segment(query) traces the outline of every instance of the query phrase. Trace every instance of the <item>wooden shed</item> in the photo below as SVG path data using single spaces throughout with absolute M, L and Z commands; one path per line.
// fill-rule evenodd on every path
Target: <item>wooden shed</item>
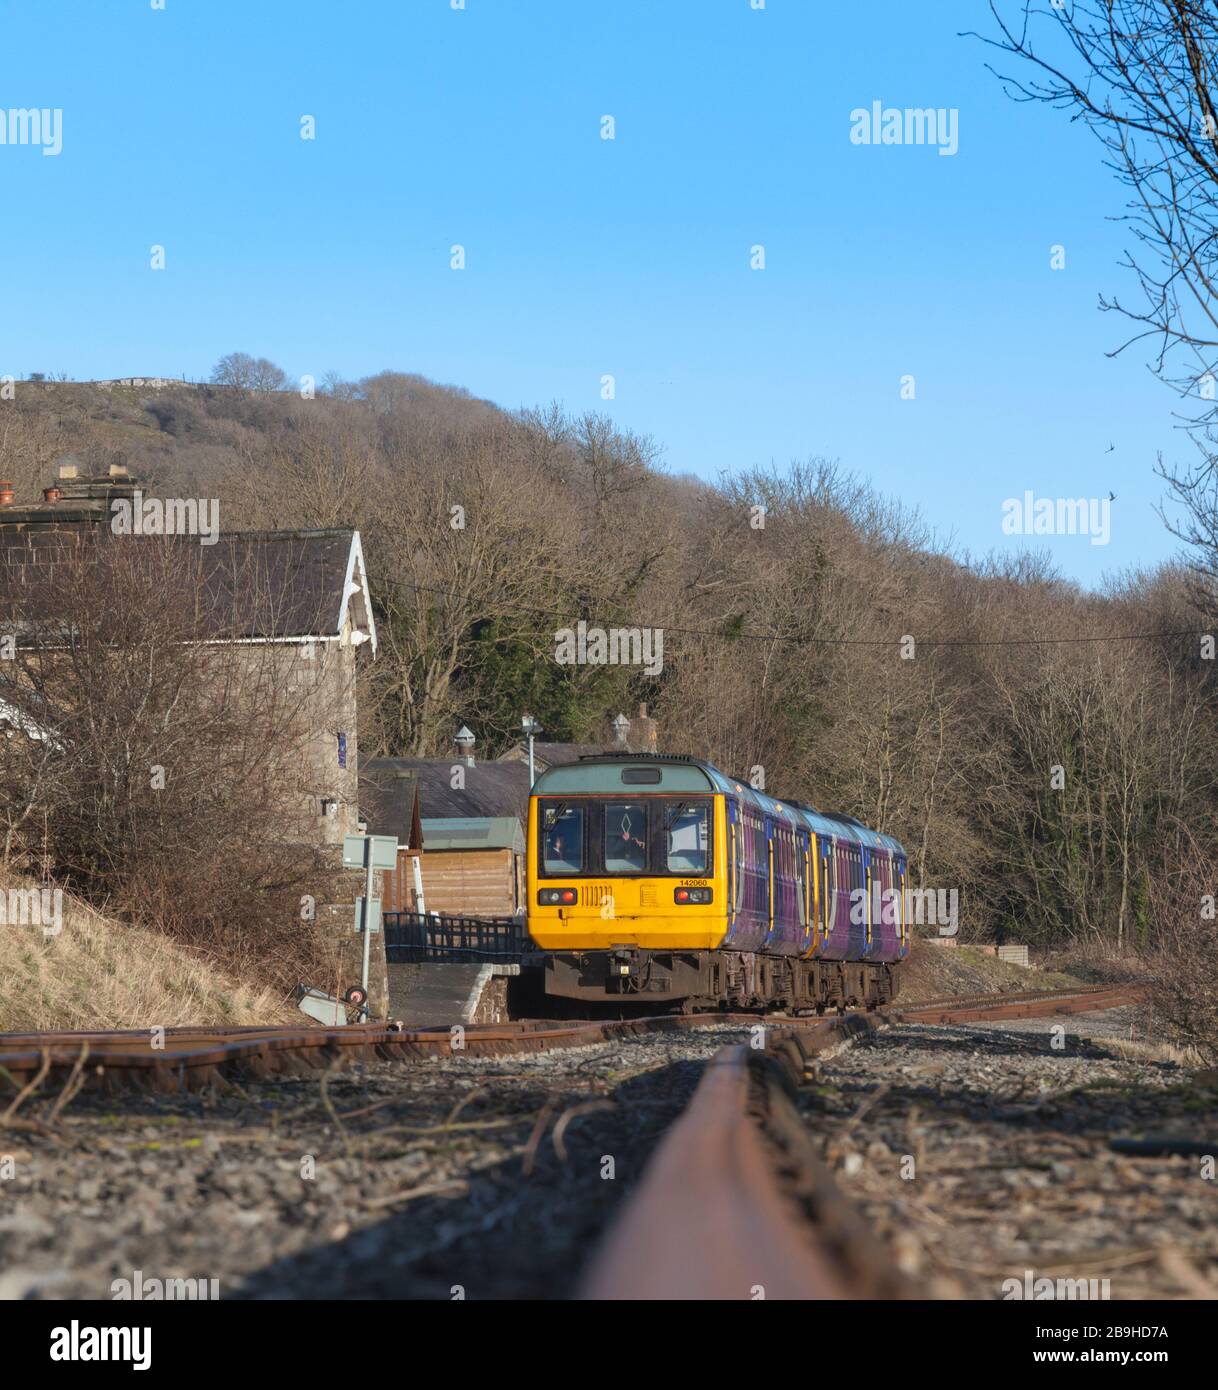
M 516 817 L 451 818 L 424 819 L 421 869 L 426 911 L 479 916 L 511 916 L 525 905 L 525 835 Z M 412 901 L 405 910 L 417 910 Z
M 525 851 L 524 828 L 529 790 L 527 768 L 518 763 L 475 763 L 450 759 L 383 758 L 369 760 L 361 769 L 360 805 L 371 833 L 397 836 L 400 845 L 397 871 L 384 874 L 382 890 L 383 911 L 420 911 L 473 916 L 510 916 L 525 907 Z M 423 891 L 421 910 L 415 873 L 417 854 Z

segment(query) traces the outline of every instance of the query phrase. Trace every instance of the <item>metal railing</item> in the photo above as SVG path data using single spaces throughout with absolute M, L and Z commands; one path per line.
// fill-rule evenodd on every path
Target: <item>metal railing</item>
M 500 963 L 519 960 L 532 949 L 525 921 L 514 918 L 482 918 L 466 916 L 398 912 L 383 914 L 386 953 L 389 963 L 408 963 L 439 960 Z

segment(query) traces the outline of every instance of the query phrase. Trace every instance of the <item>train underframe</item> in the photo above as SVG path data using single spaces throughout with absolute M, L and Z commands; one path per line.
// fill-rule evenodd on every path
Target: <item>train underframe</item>
M 651 950 L 633 945 L 606 949 L 547 953 L 544 963 L 544 989 L 547 997 L 572 1001 L 656 1007 L 678 1006 L 684 1012 L 721 1008 L 736 1010 L 776 1009 L 815 1012 L 852 1007 L 873 1009 L 896 997 L 900 969 L 889 963 L 826 961 L 739 951 Z

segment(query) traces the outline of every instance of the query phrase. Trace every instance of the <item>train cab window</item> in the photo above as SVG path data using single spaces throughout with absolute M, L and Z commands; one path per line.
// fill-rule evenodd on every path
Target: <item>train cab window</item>
M 665 815 L 667 867 L 669 871 L 700 876 L 707 873 L 709 834 L 709 808 L 705 804 L 692 806 L 687 803 L 677 802 L 666 808 Z
M 606 871 L 612 873 L 632 873 L 645 871 L 647 863 L 647 808 L 644 802 L 611 802 L 604 805 L 604 862 Z
M 584 856 L 584 808 L 559 803 L 545 806 L 543 812 L 544 872 L 553 874 L 576 873 L 582 869 Z

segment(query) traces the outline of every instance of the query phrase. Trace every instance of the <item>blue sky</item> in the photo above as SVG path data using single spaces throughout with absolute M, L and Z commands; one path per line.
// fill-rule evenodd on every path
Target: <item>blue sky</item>
M 987 51 L 959 31 L 985 25 L 982 0 L 854 0 L 849 6 L 782 0 L 589 0 L 376 0 L 342 6 L 311 0 L 85 0 L 0 3 L 0 107 L 62 108 L 63 152 L 0 146 L 3 267 L 0 372 L 65 371 L 77 379 L 155 373 L 202 378 L 231 349 L 269 356 L 293 375 L 413 370 L 513 408 L 558 399 L 570 410 L 600 409 L 662 443 L 668 468 L 703 476 L 823 454 L 919 510 L 941 538 L 977 555 L 1035 543 L 1083 583 L 1167 558 L 1176 548 L 1153 510 L 1162 495 L 1154 459 L 1188 460 L 1171 393 L 1148 373 L 1140 348 L 1110 361 L 1125 325 L 1095 308 L 1100 292 L 1136 296 L 1122 259 L 1121 192 L 1089 134 L 1057 113 L 1009 101 L 983 66 Z M 1002 501 L 1028 491 L 1051 497 L 1116 495 L 1107 546 L 1077 535 L 1020 541 L 1002 533 Z M 851 110 L 883 105 L 958 109 L 959 150 L 851 144 Z M 465 246 L 466 270 L 449 269 L 450 246 Z M 752 245 L 765 245 L 766 270 L 750 270 Z M 316 140 L 300 139 L 301 116 L 316 118 Z M 165 246 L 166 269 L 150 270 L 152 245 Z M 1066 269 L 1050 270 L 1052 245 L 1065 246 Z M 916 399 L 899 398 L 903 375 L 915 376 Z M 616 400 L 601 400 L 603 375 L 615 377 Z M 605 114 L 615 117 L 616 139 L 600 139 Z

